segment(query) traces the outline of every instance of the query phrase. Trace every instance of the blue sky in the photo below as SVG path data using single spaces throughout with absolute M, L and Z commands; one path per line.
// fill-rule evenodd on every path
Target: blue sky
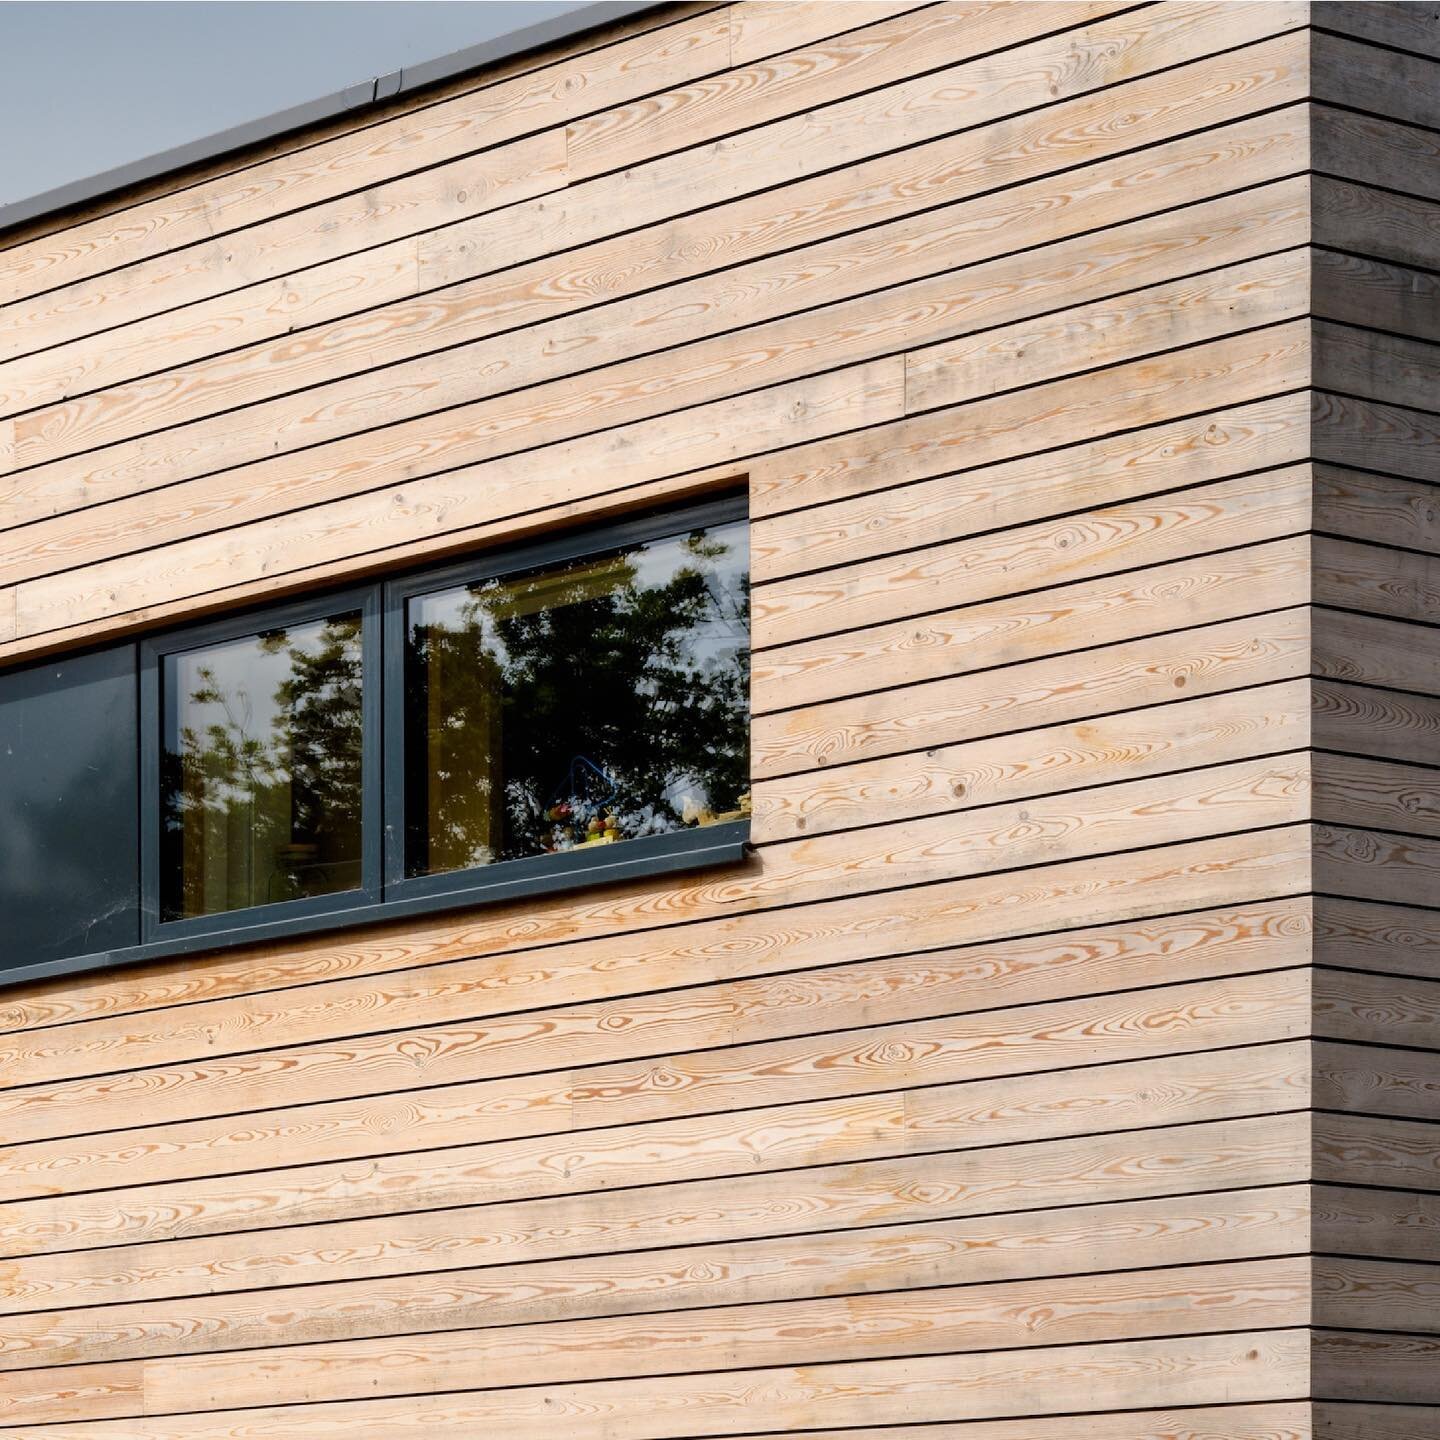
M 15 201 L 336 90 L 359 80 L 417 63 L 580 8 L 584 0 L 321 0 L 215 0 L 211 3 L 147 0 L 74 0 L 0 0 L 0 204 Z

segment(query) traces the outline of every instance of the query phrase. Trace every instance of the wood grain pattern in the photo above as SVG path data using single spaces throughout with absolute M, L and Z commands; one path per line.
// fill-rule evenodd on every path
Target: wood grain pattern
M 205 479 L 205 466 L 226 467 L 227 440 L 178 432 L 179 453 L 167 453 L 168 432 L 98 456 L 14 473 L 0 499 L 17 519 L 60 514 L 83 504 L 122 501 L 105 507 L 108 554 L 124 548 L 121 532 L 153 545 L 177 537 L 157 514 L 139 526 L 139 503 L 123 500 L 163 485 L 170 506 L 233 511 L 238 494 L 270 496 L 252 507 L 254 514 L 293 508 L 300 497 L 321 502 L 342 483 L 363 488 L 366 472 L 395 467 L 415 477 L 512 453 L 517 431 L 538 446 L 756 388 L 792 382 L 823 365 L 866 364 L 905 348 L 907 409 L 962 403 L 988 391 L 966 365 L 964 343 L 932 344 L 999 311 L 1001 318 L 1041 302 L 1029 293 L 1063 281 L 1063 294 L 1084 295 L 1074 256 L 1057 257 L 1055 272 L 1029 254 L 1005 276 L 964 271 L 748 329 L 741 347 L 725 335 L 579 375 L 468 403 L 475 375 L 513 368 L 510 357 L 494 362 L 457 350 L 456 392 L 443 365 L 431 364 L 418 385 L 399 372 L 362 380 L 368 394 L 343 393 L 300 416 L 308 448 L 288 454 L 287 425 L 264 404 L 221 417 L 226 428 L 251 427 L 238 452 L 272 456 Z M 1175 284 L 1148 288 L 1119 306 L 1085 307 L 1042 345 L 1054 370 L 1023 367 L 1011 383 L 1034 383 L 1162 346 L 1148 321 L 1162 314 L 1171 345 L 1195 344 L 1246 325 L 1259 312 L 1278 322 L 1300 312 L 1308 295 L 1306 252 L 1293 251 Z M 17 579 L 96 557 L 97 537 L 84 531 L 85 510 L 68 519 L 18 531 L 0 550 L 0 564 Z M 1258 220 L 1240 219 L 1208 258 L 1232 259 L 1235 233 L 1240 251 L 1300 234 L 1306 210 L 1292 199 L 1275 206 L 1265 192 Z M 1168 246 L 1146 237 L 1138 252 L 1122 230 L 1117 254 L 1173 263 Z M 1123 283 L 1092 241 L 1086 244 L 1086 268 L 1102 288 Z M 362 442 L 331 439 L 326 413 L 337 415 L 343 431 L 384 418 L 385 429 L 366 431 Z M 619 316 L 619 329 L 594 357 L 599 362 L 636 347 Z M 550 345 L 573 351 L 574 340 L 549 341 L 541 326 L 533 375 L 558 368 L 546 359 Z M 1174 241 L 1184 250 L 1205 250 L 1215 221 L 1202 215 L 1203 237 Z M 1096 348 L 1093 333 L 1119 325 L 1122 336 L 1108 350 Z M 682 316 L 711 307 L 674 296 Z M 1008 327 L 997 332 L 991 347 L 1013 343 Z M 438 416 L 409 421 L 411 409 L 439 410 Z M 523 357 L 525 346 L 504 342 L 507 356 Z M 198 468 L 177 457 L 193 453 L 206 457 Z M 1257 242 L 1252 224 L 1268 234 Z
M 814 1234 L 797 1257 L 793 1238 L 764 1239 L 471 1270 L 454 1269 L 422 1279 L 394 1275 L 348 1283 L 326 1281 L 257 1293 L 224 1293 L 223 1278 L 204 1296 L 167 1300 L 161 1275 L 140 1286 L 158 1298 L 70 1312 L 58 1328 L 44 1329 L 36 1320 L 14 1321 L 14 1348 L 5 1358 L 55 1359 L 103 1350 L 206 1357 L 173 1367 L 148 1366 L 178 1400 L 197 1374 L 232 1375 L 222 1389 L 247 1383 L 276 1383 L 294 1360 L 306 1374 L 303 1399 L 344 1398 L 346 1370 L 359 1366 L 385 1372 L 384 1350 L 406 1328 L 422 1330 L 432 1356 L 461 1356 L 476 1340 L 464 1332 L 447 1346 L 446 1332 L 491 1329 L 487 1342 L 502 1342 L 508 1324 L 607 1316 L 664 1314 L 828 1296 L 847 1298 L 943 1285 L 1027 1287 L 1031 1292 L 1064 1276 L 1074 1297 L 1094 1275 L 1162 1267 L 1169 1255 L 1208 1265 L 1246 1258 L 1301 1256 L 1309 1244 L 1310 1204 L 1306 1188 L 1293 1185 L 956 1220 L 919 1220 L 901 1232 L 890 1226 Z M 270 1357 L 266 1381 L 256 1371 L 254 1349 L 281 1345 L 330 1345 L 324 1362 L 309 1366 L 300 1352 Z M 27 1296 L 32 1303 L 64 1294 L 41 1287 Z M 1331 1208 L 1343 1218 L 1356 1208 L 1341 1201 Z M 379 1382 L 394 1390 L 403 1370 Z M 211 1360 L 211 1350 L 226 1350 L 230 1357 Z M 194 1388 L 213 1395 L 214 1382 Z
M 1132 220 L 1139 198 L 1124 182 L 1136 163 L 1112 163 L 1080 190 L 1064 189 L 1059 204 L 1035 184 L 867 229 L 802 250 L 690 280 L 679 258 L 635 272 L 634 237 L 625 237 L 629 288 L 669 281 L 665 291 L 632 299 L 610 292 L 599 315 L 566 316 L 587 295 L 583 287 L 559 288 L 558 318 L 548 319 L 523 286 L 484 292 L 480 302 L 431 303 L 396 319 L 397 344 L 383 346 L 385 315 L 369 315 L 346 353 L 343 333 L 299 345 L 291 338 L 273 354 L 223 356 L 218 374 L 167 374 L 128 391 L 106 391 L 16 419 L 13 469 L 33 468 L 83 449 L 85 475 L 101 499 L 128 464 L 143 465 L 147 485 L 165 484 L 251 457 L 310 445 L 373 425 L 378 409 L 384 424 L 683 342 L 741 316 L 753 328 L 787 312 L 833 304 L 881 285 L 923 313 L 935 285 L 903 288 L 944 266 L 944 256 L 967 255 L 966 288 L 950 294 L 916 330 L 911 343 L 924 343 L 928 326 L 953 332 L 959 320 L 977 326 L 1094 294 L 1142 285 L 1167 271 L 1209 268 L 1305 234 L 1309 187 L 1303 176 L 1176 212 Z M 1116 221 L 1107 232 L 1020 259 L 980 261 L 1014 243 L 1006 225 L 1048 203 L 1057 210 L 1051 225 L 1058 240 L 1077 219 L 1090 226 L 1110 210 Z M 1296 167 L 1299 152 L 1274 141 L 1293 139 L 1293 128 L 1255 150 L 1260 178 Z M 1195 182 L 1195 160 L 1177 164 L 1176 195 Z M 619 266 L 619 246 L 594 258 L 600 266 Z M 1142 204 L 1157 208 L 1165 197 L 1145 187 Z M 26 492 L 12 486 L 8 498 L 24 511 Z M 549 265 L 543 294 L 555 295 L 558 283 Z M 1039 245 L 1051 227 L 1029 224 Z M 1215 164 L 1213 143 L 1198 159 Z M 162 441 L 150 432 L 180 426 Z M 202 425 L 199 420 L 219 408 L 227 412 Z M 368 373 L 344 381 L 359 363 Z M 324 381 L 298 397 L 285 393 Z M 446 323 L 432 334 L 435 315 Z
M 8 300 L 76 284 L 79 280 L 327 200 L 341 193 L 366 190 L 403 169 L 421 171 L 471 152 L 562 123 L 571 116 L 654 86 L 664 87 L 729 63 L 729 20 L 723 11 L 674 22 L 676 16 L 636 17 L 619 28 L 618 43 L 597 45 L 593 35 L 577 47 L 563 44 L 492 71 L 477 88 L 474 77 L 458 85 L 459 96 L 430 93 L 389 106 L 378 124 L 370 115 L 333 136 L 285 137 L 272 155 L 250 153 L 247 163 L 221 167 L 221 174 L 121 208 L 0 248 L 0 290 Z
M 1315 831 L 1316 886 L 1332 893 L 1316 906 L 1316 1033 L 1332 1038 L 1317 1052 L 1315 1176 L 1321 1180 L 1317 1243 L 1333 1252 L 1315 1260 L 1315 1325 L 1313 1364 L 1314 1393 L 1323 1399 L 1383 1402 L 1316 1407 L 1318 1433 L 1340 1436 L 1436 1433 L 1403 1404 L 1433 1400 L 1434 1273 L 1434 1125 L 1440 1118 L 1440 1061 L 1434 1045 L 1437 970 L 1432 944 L 1436 861 L 1431 789 L 1436 772 L 1437 621 L 1435 411 L 1440 308 L 1432 288 L 1440 191 L 1433 156 L 1436 82 L 1440 77 L 1433 6 L 1321 6 L 1313 60 L 1317 94 L 1336 103 L 1316 110 L 1315 151 L 1319 165 L 1346 178 L 1316 177 L 1316 235 L 1346 253 L 1316 252 L 1321 321 L 1315 328 L 1315 450 L 1327 463 L 1317 466 L 1316 600 L 1335 609 L 1316 610 L 1315 659 L 1322 680 L 1316 684 L 1316 737 L 1345 753 L 1317 754 L 1316 795 L 1329 794 L 1336 822 Z
M 174 384 L 186 384 L 186 366 L 247 339 L 232 363 L 217 355 L 202 371 L 224 386 L 256 356 L 294 365 L 316 350 L 329 360 L 350 343 L 362 357 L 367 343 L 386 345 L 378 319 L 393 316 L 400 342 L 415 327 L 438 326 L 437 339 L 456 318 L 473 315 L 472 328 L 493 308 L 499 324 L 522 325 L 576 305 L 613 298 L 671 276 L 684 277 L 850 229 L 894 220 L 928 204 L 969 199 L 983 210 L 999 206 L 1000 224 L 1043 225 L 1052 207 L 1115 203 L 1109 189 L 1170 184 L 1188 169 L 1231 172 L 1259 179 L 1284 172 L 1297 148 L 1303 154 L 1306 123 L 1299 108 L 1174 140 L 1200 106 L 1212 122 L 1265 105 L 1272 91 L 1296 93 L 1287 71 L 1262 70 L 1236 92 L 1216 83 L 1220 61 L 1201 62 L 1184 104 L 1174 103 L 1175 83 L 1168 75 L 1126 81 L 1131 110 L 1105 127 L 1086 123 L 1099 109 L 1098 99 L 1064 102 L 1016 149 L 983 127 L 856 162 L 844 170 L 707 206 L 692 216 L 668 216 L 617 241 L 581 243 L 579 251 L 503 268 L 492 275 L 479 259 L 442 277 L 426 272 L 426 301 L 384 308 L 407 274 L 403 254 L 383 248 L 323 263 L 271 284 L 249 287 L 157 317 L 110 329 L 103 350 L 83 339 L 0 364 L 0 414 L 27 409 L 153 372 L 175 371 Z M 1179 150 L 1135 169 L 1134 159 L 1117 158 L 1098 168 L 1118 148 L 1170 139 Z M 368 302 L 375 312 L 364 321 L 339 319 L 365 310 Z M 1093 173 L 1065 167 L 1095 162 Z M 1050 180 L 1037 179 L 1058 168 L 1067 172 Z
M 44 1254 L 48 1274 L 86 1263 L 51 1253 L 244 1233 L 243 1247 L 254 1247 L 252 1231 L 381 1217 L 393 1229 L 396 1214 L 503 1203 L 590 1194 L 620 1187 L 725 1180 L 710 1192 L 713 1201 L 740 1187 L 739 1176 L 841 1164 L 867 1185 L 877 1171 L 867 1162 L 910 1157 L 909 1165 L 893 1166 L 914 1180 L 913 1156 L 1013 1144 L 1013 1169 L 989 1155 L 962 1163 L 975 1204 L 998 1202 L 1036 1166 L 1075 1153 L 1075 1145 L 1033 1153 L 1041 1141 L 1096 1133 L 1096 1127 L 1130 1130 L 1143 1121 L 1266 1116 L 1277 1144 L 1249 1154 L 1246 1184 L 1281 1184 L 1288 1176 L 1267 1166 L 1266 1156 L 1293 1156 L 1296 1134 L 1274 1118 L 1309 1103 L 1308 1067 L 1266 1045 L 1258 1056 L 1231 1051 L 1154 1064 L 1139 1080 L 1166 1081 L 1161 1104 L 1150 1092 L 1135 1093 L 1136 1076 L 1110 1066 L 1031 1077 L 1024 1086 L 1012 1079 L 649 1123 L 633 1132 L 590 1131 L 378 1157 L 361 1164 L 322 1165 L 10 1204 L 3 1207 L 5 1258 Z M 1190 1160 L 1154 1150 L 1155 1136 L 1127 1135 L 1091 1147 L 1158 1179 L 1182 1176 Z M 1207 1137 L 1197 1134 L 1196 1163 L 1208 1168 Z M 945 1165 L 930 1158 L 921 1174 L 939 1174 Z M 724 1235 L 730 1222 L 725 1200 L 717 1216 Z M 212 1241 L 204 1249 L 213 1257 L 225 1249 Z M 1068 1190 L 1062 1204 L 1081 1198 Z
M 0 994 L 0 1428 L 8 1440 L 400 1440 L 446 1429 L 538 1440 L 799 1436 L 831 1440 L 1391 1440 L 1434 1432 L 1440 1101 L 1440 169 L 1433 6 L 868 0 L 853 6 L 740 1 L 668 8 L 0 239 L 0 661 L 8 662 L 702 495 L 747 490 L 753 539 L 752 852 L 741 864 L 14 987 Z
M 950 1355 L 829 1367 L 791 1367 L 708 1375 L 532 1387 L 296 1408 L 269 1408 L 231 1414 L 102 1422 L 92 1426 L 15 1427 L 15 1440 L 97 1440 L 231 1440 L 258 1425 L 277 1440 L 313 1433 L 316 1426 L 335 1434 L 401 1440 L 436 1430 L 502 1427 L 524 1440 L 551 1440 L 583 1416 L 620 1440 L 656 1440 L 673 1434 L 722 1435 L 759 1423 L 772 1432 L 840 1417 L 855 1425 L 1001 1417 L 1040 1408 L 1053 1415 L 1063 1398 L 1086 1409 L 1107 1410 L 1156 1404 L 1188 1405 L 1298 1398 L 1305 1392 L 1310 1341 L 1303 1329 L 984 1354 Z

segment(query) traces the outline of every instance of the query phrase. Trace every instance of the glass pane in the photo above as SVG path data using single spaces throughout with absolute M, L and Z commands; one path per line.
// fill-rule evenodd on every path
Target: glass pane
M 162 915 L 166 920 L 190 917 L 354 889 L 361 885 L 362 673 L 361 617 L 350 613 L 165 656 L 162 675 L 165 739 L 162 755 Z
M 707 825 L 748 814 L 748 526 L 740 522 L 668 537 L 568 564 L 420 596 L 409 603 L 406 690 L 407 874 L 435 873 Z

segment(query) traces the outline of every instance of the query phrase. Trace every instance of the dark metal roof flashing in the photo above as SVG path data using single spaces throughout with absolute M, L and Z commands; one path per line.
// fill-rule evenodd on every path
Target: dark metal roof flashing
M 664 0 L 599 0 L 572 11 L 418 65 L 387 73 L 306 102 L 97 174 L 0 207 L 0 241 L 6 231 L 39 218 L 83 205 L 140 184 L 366 108 L 377 105 L 606 25 L 637 12 L 658 7 Z

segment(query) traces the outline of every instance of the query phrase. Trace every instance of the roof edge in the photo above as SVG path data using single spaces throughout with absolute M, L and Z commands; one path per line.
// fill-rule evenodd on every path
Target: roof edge
M 28 198 L 0 205 L 0 238 L 15 227 L 119 193 L 134 186 L 316 125 L 324 121 L 377 107 L 405 95 L 604 26 L 645 10 L 660 8 L 668 0 L 594 0 L 575 11 L 532 24 L 438 58 L 362 81 L 331 93 L 75 181 L 71 181 Z

